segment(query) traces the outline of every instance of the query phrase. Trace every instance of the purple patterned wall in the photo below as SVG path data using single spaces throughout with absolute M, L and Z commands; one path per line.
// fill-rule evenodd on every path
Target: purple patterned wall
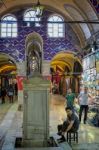
M 16 38 L 10 39 L 12 38 L 0 38 L 0 52 L 6 53 L 13 57 L 16 61 L 21 61 L 25 60 L 25 40 L 28 34 L 34 31 L 39 33 L 42 36 L 44 44 L 44 59 L 47 60 L 51 60 L 56 53 L 62 50 L 64 50 L 68 49 L 74 51 L 74 50 L 76 51 L 75 45 L 80 45 L 77 37 L 70 26 L 68 25 L 66 25 L 65 38 L 48 38 L 47 35 L 47 25 L 46 23 L 47 19 L 52 12 L 46 11 L 44 13 L 42 20 L 41 26 L 39 27 L 32 27 L 34 26 L 28 27 L 24 26 L 23 17 L 23 15 L 24 11 L 20 10 L 22 11 L 14 12 L 12 13 L 17 17 L 18 21 L 18 37 Z
M 99 0 L 90 0 L 90 1 L 96 10 L 97 13 L 99 13 Z

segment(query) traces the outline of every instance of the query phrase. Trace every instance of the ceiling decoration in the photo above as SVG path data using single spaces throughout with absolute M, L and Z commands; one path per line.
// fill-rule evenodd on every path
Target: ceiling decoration
M 90 1 L 95 8 L 98 14 L 99 12 L 99 0 L 90 0 Z
M 5 74 L 9 71 L 10 74 L 12 71 L 16 71 L 17 69 L 15 64 L 7 55 L 1 54 L 0 55 L 0 74 Z
M 77 20 L 79 24 L 85 35 L 86 39 L 90 38 L 91 35 L 89 27 L 87 23 L 88 21 L 85 21 L 85 19 L 81 14 L 78 9 L 70 5 L 66 5 L 64 6 L 66 10 L 69 14 L 70 14 L 73 19 L 74 20 L 76 20 L 71 22 L 74 23 L 75 23 Z M 84 20 L 86 23 L 82 23 Z M 74 16 L 74 14 L 75 14 L 75 15 Z
M 10 71 L 11 72 L 16 70 L 16 66 L 14 65 L 5 65 L 1 67 L 0 68 L 0 73 L 4 73 L 8 71 Z
M 81 62 L 79 58 L 78 58 L 74 52 L 69 51 L 65 52 L 61 52 L 55 55 L 51 62 L 51 68 L 53 68 L 55 72 L 57 69 L 58 68 L 60 69 L 58 69 L 60 72 L 64 72 L 65 69 L 68 68 L 69 72 L 73 73 L 73 64 L 76 62 L 78 62 L 82 69 L 82 67 Z
M 99 9 L 99 0 L 65 0 L 47 0 L 40 0 L 40 3 L 45 7 L 43 8 L 47 10 L 47 9 L 60 14 L 64 16 L 64 17 L 67 21 L 71 21 L 76 22 L 74 21 L 78 19 L 74 17 L 77 16 L 77 12 L 79 14 L 78 17 L 79 17 L 78 20 L 81 21 L 79 18 L 83 18 L 85 20 L 89 20 L 93 21 L 99 19 L 98 17 Z M 11 13 L 12 12 L 15 12 L 13 11 L 18 9 L 18 10 L 23 8 L 24 9 L 32 5 L 32 6 L 37 4 L 37 0 L 27 0 L 23 1 L 17 0 L 0 0 L 0 15 L 1 17 L 6 14 L 4 13 L 9 13 L 9 9 Z M 99 31 L 99 27 L 98 26 L 99 24 L 87 23 L 86 23 L 82 25 L 79 23 L 78 23 L 71 25 L 71 22 L 70 24 L 72 27 L 77 36 L 78 36 L 81 43 L 81 47 L 84 47 L 86 43 L 85 42 L 86 39 L 90 37 L 90 35 L 91 35 Z M 65 7 L 64 9 L 64 5 L 70 5 L 77 9 L 76 10 L 72 9 L 72 11 L 71 10 L 69 7 L 67 11 Z M 91 6 L 93 5 L 95 8 L 95 9 Z M 96 12 L 95 10 L 96 8 Z M 71 14 L 69 13 L 71 12 Z M 89 27 L 89 31 L 88 29 Z M 73 14 L 72 12 L 73 11 Z

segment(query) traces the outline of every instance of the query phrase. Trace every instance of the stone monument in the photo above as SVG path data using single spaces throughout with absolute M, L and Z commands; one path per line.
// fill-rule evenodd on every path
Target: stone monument
M 24 97 L 23 114 L 23 145 L 26 147 L 45 147 L 47 146 L 47 142 L 49 137 L 49 82 L 45 80 L 40 76 L 36 76 L 26 81 L 24 81 Z
M 24 81 L 23 84 L 23 125 L 23 137 L 22 142 L 24 147 L 46 147 L 49 136 L 49 93 L 50 81 L 45 80 L 42 76 L 42 50 L 39 41 L 35 41 L 37 40 L 34 36 L 31 38 L 29 44 L 28 42 L 26 47 L 27 49 L 27 66 L 26 71 L 27 69 L 28 80 Z M 34 33 L 33 35 L 35 35 Z
M 33 77 L 23 82 L 23 88 L 24 86 L 23 93 L 24 97 L 23 106 L 23 145 L 26 147 L 45 147 L 47 146 L 47 142 L 49 137 L 49 89 L 50 85 L 49 81 L 45 80 L 40 74 L 41 73 L 35 73 Z

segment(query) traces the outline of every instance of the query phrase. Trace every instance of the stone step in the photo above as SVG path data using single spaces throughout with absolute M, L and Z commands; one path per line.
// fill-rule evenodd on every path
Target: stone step
M 55 134 L 52 136 L 57 146 L 62 148 L 64 150 L 72 150 L 72 149 L 68 143 L 66 142 L 58 143 L 58 139 L 61 137 L 56 134 Z

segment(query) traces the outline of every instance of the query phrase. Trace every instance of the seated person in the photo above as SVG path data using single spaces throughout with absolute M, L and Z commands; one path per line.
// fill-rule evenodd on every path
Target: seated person
M 74 132 L 76 132 L 78 130 L 79 126 L 79 120 L 76 114 L 74 113 L 73 112 L 71 108 L 72 107 L 66 107 L 65 110 L 67 114 L 67 118 L 66 121 L 62 122 L 64 123 L 60 125 L 58 125 L 58 135 L 59 135 L 63 136 L 58 140 L 65 141 L 65 139 L 64 134 L 69 131 Z

